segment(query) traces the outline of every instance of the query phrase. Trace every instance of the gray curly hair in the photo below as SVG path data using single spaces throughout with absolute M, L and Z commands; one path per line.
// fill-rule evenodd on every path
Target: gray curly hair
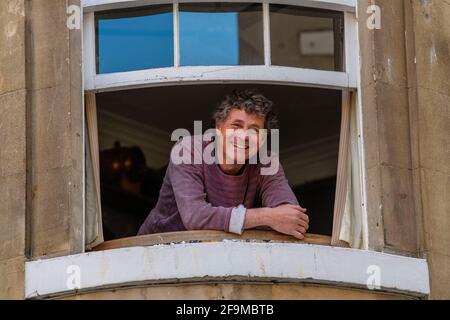
M 232 94 L 226 96 L 226 98 L 221 102 L 217 106 L 213 113 L 213 120 L 217 123 L 224 121 L 228 116 L 231 110 L 236 109 L 242 110 L 251 113 L 262 115 L 265 120 L 265 129 L 269 130 L 278 128 L 278 117 L 277 112 L 272 101 L 268 99 L 257 90 L 255 89 L 247 89 L 245 90 L 233 90 Z

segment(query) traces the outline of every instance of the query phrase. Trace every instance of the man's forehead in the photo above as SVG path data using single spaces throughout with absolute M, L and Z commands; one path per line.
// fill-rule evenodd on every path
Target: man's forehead
M 237 109 L 232 109 L 228 115 L 228 119 L 232 119 L 237 121 L 252 120 L 259 121 L 264 120 L 264 116 L 260 114 L 256 113 L 246 112 L 248 111 Z

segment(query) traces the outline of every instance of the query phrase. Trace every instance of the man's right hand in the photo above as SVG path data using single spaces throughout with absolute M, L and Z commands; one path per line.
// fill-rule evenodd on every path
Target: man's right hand
M 306 213 L 306 209 L 296 205 L 286 204 L 288 205 L 282 205 L 278 207 L 270 208 L 267 224 L 274 230 L 284 234 L 291 235 L 301 240 L 305 239 L 305 235 L 309 227 L 309 218 Z

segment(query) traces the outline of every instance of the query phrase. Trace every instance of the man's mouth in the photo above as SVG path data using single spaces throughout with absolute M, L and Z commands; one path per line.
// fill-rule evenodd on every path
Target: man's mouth
M 238 149 L 245 150 L 249 148 L 249 146 L 244 144 L 243 145 L 241 144 L 234 144 L 234 147 Z

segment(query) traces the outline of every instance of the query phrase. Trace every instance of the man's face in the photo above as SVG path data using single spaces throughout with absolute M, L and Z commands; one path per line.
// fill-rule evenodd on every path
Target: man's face
M 265 121 L 263 115 L 252 113 L 248 113 L 245 111 L 237 109 L 232 109 L 229 113 L 227 118 L 222 122 L 216 124 L 216 129 L 220 132 L 226 157 L 226 163 L 235 163 L 242 164 L 251 157 L 255 155 L 263 141 L 261 136 L 259 133 L 264 127 Z

